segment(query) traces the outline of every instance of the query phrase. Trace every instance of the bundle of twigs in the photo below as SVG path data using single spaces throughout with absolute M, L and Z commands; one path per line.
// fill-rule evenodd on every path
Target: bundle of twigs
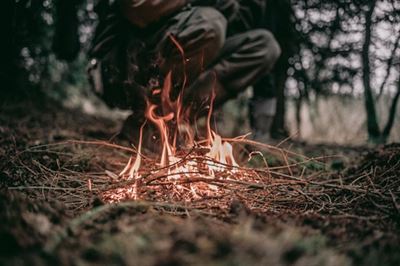
M 361 167 L 352 169 L 343 174 L 331 174 L 326 171 L 307 170 L 307 164 L 319 160 L 302 157 L 296 157 L 286 151 L 277 149 L 283 156 L 283 165 L 274 167 L 264 166 L 259 168 L 237 167 L 221 164 L 203 155 L 200 149 L 194 148 L 181 156 L 181 160 L 171 166 L 162 168 L 158 167 L 154 159 L 144 157 L 139 179 L 125 180 L 117 175 L 129 158 L 126 152 L 135 153 L 134 149 L 101 142 L 69 142 L 60 144 L 33 147 L 15 155 L 10 161 L 15 167 L 31 177 L 14 182 L 8 189 L 26 190 L 31 197 L 47 199 L 55 198 L 64 203 L 70 210 L 79 211 L 87 209 L 97 202 L 107 203 L 134 200 L 132 195 L 141 200 L 155 202 L 167 202 L 192 209 L 206 210 L 210 213 L 223 215 L 233 210 L 236 201 L 247 211 L 260 214 L 279 215 L 285 214 L 322 216 L 369 221 L 392 219 L 400 214 L 399 202 L 400 194 L 398 175 L 400 168 L 399 149 L 387 151 L 387 164 L 378 167 L 376 163 L 364 163 Z M 210 175 L 209 168 L 204 166 L 211 164 L 222 170 Z M 179 171 L 182 166 L 197 165 L 189 171 Z

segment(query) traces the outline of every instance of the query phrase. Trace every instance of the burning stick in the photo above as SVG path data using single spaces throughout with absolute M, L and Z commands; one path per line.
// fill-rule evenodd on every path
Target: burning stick
M 196 197 L 200 197 L 198 191 L 198 187 L 191 184 L 187 187 L 180 185 L 180 181 L 195 177 L 211 179 L 216 178 L 215 172 L 226 172 L 227 176 L 235 173 L 235 169 L 238 165 L 233 155 L 233 147 L 215 132 L 211 128 L 211 118 L 213 110 L 213 103 L 215 99 L 215 91 L 212 90 L 207 119 L 207 139 L 203 142 L 205 146 L 199 146 L 195 140 L 195 135 L 189 124 L 189 112 L 184 112 L 182 104 L 183 92 L 182 90 L 176 100 L 171 100 L 172 76 L 169 72 L 164 82 L 163 89 L 155 89 L 161 96 L 161 104 L 157 105 L 147 99 L 147 108 L 145 114 L 148 121 L 154 124 L 157 128 L 161 137 L 161 158 L 158 164 L 160 167 L 164 168 L 167 175 L 167 179 L 175 184 L 174 192 L 179 194 L 179 191 L 184 190 L 190 191 Z M 132 155 L 122 172 L 118 175 L 128 180 L 138 180 L 144 177 L 140 174 L 143 131 L 144 125 L 140 128 L 140 137 L 138 151 L 135 159 Z M 206 150 L 205 158 L 209 158 L 211 160 L 195 160 L 190 157 L 183 161 L 177 145 L 178 140 L 184 140 L 183 147 L 198 147 L 197 152 Z M 133 198 L 138 198 L 138 183 L 136 181 Z M 215 185 L 207 185 L 208 189 L 216 190 Z M 159 176 L 160 172 L 156 171 L 152 173 Z M 197 156 L 202 154 L 196 153 Z
M 243 181 L 249 175 L 249 171 L 253 173 L 255 183 L 259 183 L 261 179 L 257 173 L 252 170 L 240 168 L 233 155 L 233 148 L 230 142 L 224 139 L 211 129 L 211 121 L 216 95 L 215 90 L 217 79 L 215 75 L 208 105 L 208 111 L 206 119 L 206 133 L 205 139 L 200 139 L 190 125 L 191 117 L 190 108 L 183 108 L 183 96 L 187 81 L 186 72 L 186 60 L 184 51 L 176 39 L 170 34 L 169 39 L 177 48 L 182 57 L 183 77 L 183 82 L 181 90 L 176 99 L 171 99 L 171 92 L 173 87 L 172 72 L 167 73 L 162 88 L 155 88 L 152 93 L 161 97 L 160 103 L 153 103 L 151 99 L 147 99 L 147 108 L 144 112 L 148 122 L 156 126 L 159 132 L 161 144 L 160 159 L 155 169 L 148 169 L 147 165 L 142 165 L 142 141 L 144 124 L 140 130 L 138 153 L 131 157 L 119 176 L 128 181 L 133 180 L 130 186 L 126 186 L 124 189 L 118 188 L 114 192 L 106 193 L 105 197 L 112 201 L 118 201 L 126 197 L 117 195 L 126 193 L 129 198 L 137 199 L 141 197 L 140 193 L 142 185 L 147 187 L 146 193 L 153 187 L 155 195 L 167 191 L 171 197 L 185 198 L 186 200 L 217 196 L 222 187 L 228 185 L 221 180 Z M 182 148 L 192 147 L 192 152 L 188 155 L 182 152 Z M 153 183 L 156 179 L 159 183 Z M 234 181 L 232 184 L 238 185 Z

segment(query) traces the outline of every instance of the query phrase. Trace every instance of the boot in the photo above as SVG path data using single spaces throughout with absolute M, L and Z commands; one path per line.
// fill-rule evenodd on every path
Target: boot
M 250 121 L 253 132 L 253 136 L 254 140 L 262 142 L 268 141 L 271 137 L 270 133 L 274 118 L 275 114 L 276 106 L 277 103 L 276 98 L 269 98 L 265 99 L 256 99 L 251 101 L 249 109 L 250 113 Z

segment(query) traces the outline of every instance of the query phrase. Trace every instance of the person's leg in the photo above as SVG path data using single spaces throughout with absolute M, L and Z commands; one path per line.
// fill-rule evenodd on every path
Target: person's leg
M 264 137 L 268 135 L 272 125 L 276 111 L 277 100 L 276 97 L 276 91 L 277 89 L 273 74 L 268 74 L 253 85 L 253 96 L 249 103 L 249 116 L 250 124 L 256 139 Z
M 249 31 L 229 37 L 225 42 L 220 55 L 212 67 L 200 75 L 198 79 L 189 89 L 185 98 L 187 103 L 192 102 L 197 102 L 198 106 L 194 109 L 201 109 L 203 105 L 209 101 L 211 89 L 215 89 L 216 94 L 215 105 L 219 106 L 227 100 L 236 97 L 239 93 L 255 83 L 261 78 L 270 72 L 280 55 L 281 51 L 279 46 L 273 35 L 267 30 L 258 29 Z
M 167 29 L 163 30 L 160 34 L 162 36 L 161 40 L 157 41 L 156 49 L 160 51 L 161 59 L 160 66 L 161 72 L 164 76 L 171 70 L 177 83 L 185 77 L 187 78 L 187 86 L 196 79 L 219 55 L 225 43 L 227 23 L 225 18 L 220 12 L 213 8 L 209 7 L 195 7 L 180 13 L 170 20 Z
M 235 96 L 269 72 L 280 55 L 280 49 L 272 34 L 265 30 L 254 30 L 232 36 L 225 40 L 226 20 L 219 12 L 212 8 L 203 8 L 199 7 L 184 11 L 169 20 L 164 28 L 152 38 L 148 45 L 154 44 L 155 50 L 160 52 L 161 58 L 161 74 L 165 75 L 169 70 L 175 72 L 177 76 L 182 75 L 181 69 L 185 66 L 186 72 L 189 76 L 189 86 L 186 90 L 184 102 L 187 106 L 195 104 L 200 110 L 203 103 L 209 104 L 210 93 L 212 88 L 216 84 L 216 105 L 220 105 L 225 101 Z M 185 57 L 185 62 L 182 57 L 182 50 Z M 199 77 L 191 84 L 196 76 Z M 176 47 L 178 42 L 180 48 Z M 202 72 L 204 68 L 208 69 Z

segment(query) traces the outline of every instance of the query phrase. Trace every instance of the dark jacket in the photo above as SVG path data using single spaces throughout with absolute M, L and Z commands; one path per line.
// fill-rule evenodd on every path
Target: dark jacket
M 130 29 L 144 29 L 158 23 L 164 19 L 170 16 L 189 5 L 196 6 L 210 6 L 215 8 L 221 12 L 227 19 L 229 23 L 229 34 L 232 34 L 256 28 L 261 28 L 265 20 L 265 4 L 266 0 L 117 0 L 115 3 L 108 5 L 109 0 L 100 0 L 98 6 L 99 12 L 99 23 L 97 27 L 90 51 L 89 56 L 93 58 L 101 58 L 107 54 L 113 46 L 117 45 L 123 41 Z

